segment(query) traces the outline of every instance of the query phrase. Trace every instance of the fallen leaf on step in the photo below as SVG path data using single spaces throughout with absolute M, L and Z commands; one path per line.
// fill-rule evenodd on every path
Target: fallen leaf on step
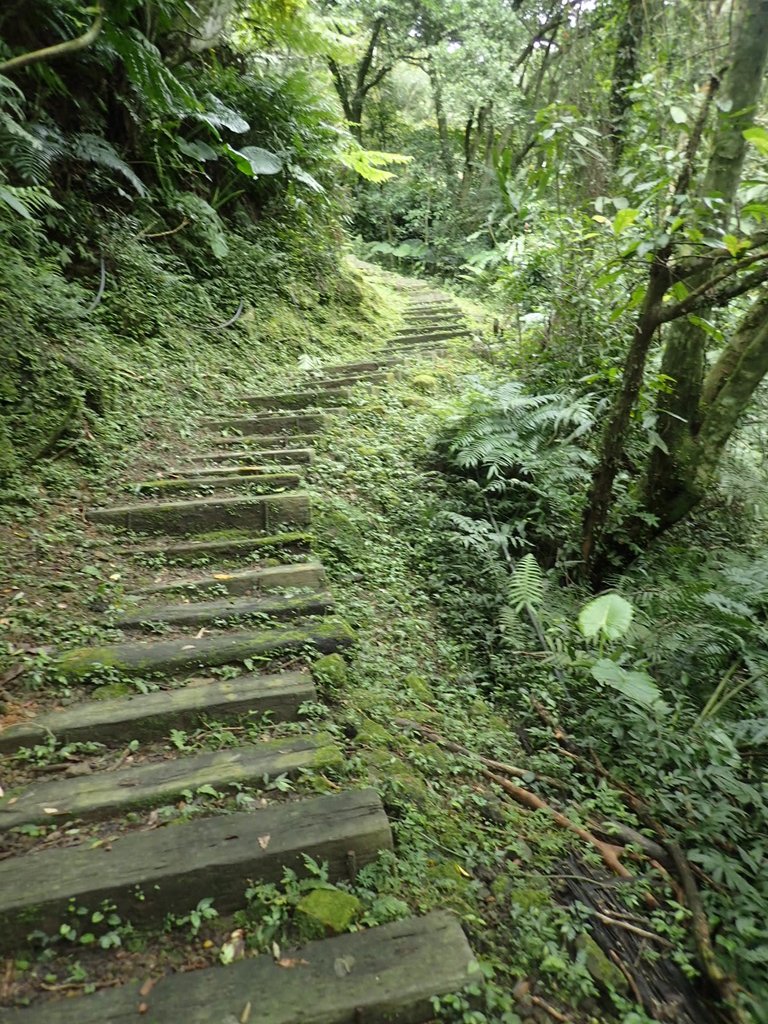
M 334 970 L 337 977 L 342 978 L 351 972 L 355 962 L 355 957 L 351 955 L 336 958 L 334 962 Z
M 158 980 L 150 978 L 145 981 L 142 985 L 139 990 L 139 995 L 143 998 L 147 997 L 152 990 Z
M 271 839 L 271 835 L 266 835 L 258 837 L 258 843 L 261 849 L 264 850 L 268 847 Z
M 201 628 L 195 636 L 195 639 L 201 639 L 208 631 L 205 627 L 201 627 Z
M 249 1001 L 245 1006 L 240 1017 L 240 1024 L 248 1024 L 251 1012 L 251 1002 Z
M 141 1002 L 138 1007 L 138 1014 L 143 1015 L 147 1013 L 149 1009 L 149 1005 L 145 1002 Z
M 43 812 L 47 814 L 56 814 L 60 813 L 59 809 L 54 807 L 44 807 Z
M 231 574 L 223 573 L 214 573 L 212 578 L 219 580 L 226 580 L 231 578 Z
M 294 968 L 301 965 L 308 965 L 308 961 L 300 958 L 282 958 L 276 961 L 277 965 L 282 968 L 288 968 L 286 969 Z
M 279 960 L 281 956 L 281 952 L 280 947 L 277 942 L 273 941 L 271 947 L 272 954 L 275 961 Z
M 190 645 L 186 645 L 182 647 L 182 650 L 193 650 L 196 646 L 191 644 Z

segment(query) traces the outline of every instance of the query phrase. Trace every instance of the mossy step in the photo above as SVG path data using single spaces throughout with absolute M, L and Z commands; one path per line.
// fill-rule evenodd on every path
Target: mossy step
M 204 453 L 199 453 L 189 456 L 191 463 L 204 463 L 237 462 L 238 466 L 213 469 L 207 466 L 186 472 L 188 476 L 191 471 L 200 475 L 230 472 L 235 472 L 243 466 L 249 468 L 253 463 L 268 462 L 298 469 L 302 466 L 309 464 L 313 461 L 314 451 L 311 447 L 255 450 L 242 447 L 230 449 L 215 450 Z
M 241 595 L 293 587 L 306 588 L 318 588 L 324 580 L 325 573 L 320 561 L 290 563 L 234 572 L 218 572 L 212 575 L 204 575 L 194 578 L 179 579 L 148 585 L 135 592 L 139 595 L 156 595 L 181 592 L 189 596 L 193 596 L 211 591 L 224 591 L 232 595 Z
M 458 327 L 454 329 L 428 331 L 404 335 L 400 335 L 395 338 L 390 340 L 388 347 L 405 346 L 410 344 L 446 340 L 452 339 L 458 337 L 471 337 L 471 332 L 464 328 Z
M 205 489 L 248 490 L 253 493 L 268 493 L 281 489 L 298 489 L 302 482 L 301 473 L 284 471 L 276 472 L 274 467 L 268 468 L 251 466 L 227 472 L 191 472 L 188 477 L 170 477 L 154 480 L 143 481 L 135 485 L 134 489 L 141 495 L 158 496 L 169 494 L 192 493 Z
M 168 542 L 146 545 L 137 545 L 122 549 L 124 553 L 145 557 L 161 557 L 172 563 L 187 563 L 226 557 L 236 558 L 254 554 L 271 554 L 279 552 L 306 553 L 312 542 L 312 534 L 305 531 L 294 531 L 254 537 L 249 531 L 225 529 L 204 535 L 198 541 Z
M 288 435 L 291 440 L 297 435 L 322 431 L 327 423 L 327 413 L 338 411 L 330 409 L 323 413 L 304 413 L 266 414 L 250 416 L 235 414 L 218 417 L 207 417 L 201 420 L 202 425 L 212 430 L 227 431 L 236 431 L 245 435 L 256 435 L 269 436 L 277 434 Z
M 72 779 L 39 782 L 19 791 L 10 791 L 0 801 L 0 833 L 27 824 L 78 820 L 91 821 L 117 817 L 133 809 L 157 807 L 176 800 L 187 790 L 193 793 L 200 787 L 209 786 L 218 791 L 241 786 L 257 787 L 281 775 L 294 775 L 301 770 L 339 765 L 342 761 L 341 750 L 326 736 L 289 737 L 227 750 L 210 751 L 106 772 L 98 772 Z
M 326 389 L 308 390 L 269 395 L 247 395 L 243 400 L 244 404 L 253 409 L 272 410 L 305 409 L 322 407 L 347 403 L 350 397 L 350 390 L 346 387 L 335 387 Z
M 349 375 L 356 375 L 393 367 L 398 367 L 403 361 L 400 356 L 382 356 L 352 363 L 334 364 L 322 367 L 322 372 L 344 379 Z
M 291 525 L 302 526 L 308 525 L 311 519 L 309 497 L 306 493 L 293 492 L 284 494 L 271 494 L 262 496 L 212 497 L 170 502 L 150 501 L 127 505 L 89 510 L 87 517 L 91 522 L 119 527 L 136 533 L 190 535 L 221 529 L 267 530 L 279 526 Z
M 33 929 L 57 934 L 71 902 L 94 911 L 106 900 L 115 905 L 115 913 L 137 925 L 160 925 L 168 912 L 182 914 L 194 908 L 201 898 L 209 898 L 220 915 L 232 913 L 244 904 L 244 891 L 249 881 L 278 882 L 287 867 L 306 877 L 305 853 L 328 864 L 332 880 L 348 877 L 351 861 L 362 867 L 392 845 L 391 831 L 378 795 L 370 788 L 281 804 L 261 809 L 198 820 L 146 832 L 133 833 L 96 847 L 90 844 L 51 850 L 0 862 L 0 950 L 15 953 Z
M 299 949 L 283 950 L 282 957 L 295 966 L 288 971 L 268 955 L 241 960 L 233 964 L 162 976 L 148 995 L 142 994 L 143 978 L 92 995 L 49 1002 L 39 1007 L 8 1011 L 7 1024 L 136 1024 L 138 1005 L 147 1004 L 146 1024 L 223 1024 L 251 1019 L 252 1024 L 388 1024 L 423 1024 L 434 1019 L 433 998 L 458 993 L 471 983 L 480 981 L 480 972 L 458 920 L 446 911 L 437 911 L 420 918 L 409 918 L 366 930 L 313 941 Z M 258 1008 L 253 1017 L 247 1007 Z
M 393 363 L 393 368 L 390 373 L 386 373 L 373 371 L 366 373 L 350 374 L 347 376 L 337 376 L 318 379 L 312 381 L 313 386 L 320 388 L 326 388 L 331 389 L 342 386 L 348 386 L 352 387 L 359 384 L 376 385 L 383 384 L 396 374 Z
M 352 630 L 342 620 L 330 619 L 307 626 L 279 627 L 254 631 L 232 632 L 221 635 L 197 637 L 184 637 L 163 641 L 137 641 L 77 648 L 54 657 L 50 666 L 51 672 L 60 678 L 73 681 L 87 679 L 106 669 L 113 669 L 133 676 L 164 675 L 227 664 L 238 664 L 252 658 L 282 655 L 311 649 L 328 653 L 349 647 L 355 638 Z
M 254 596 L 227 598 L 210 601 L 151 606 L 147 606 L 116 618 L 115 625 L 122 630 L 142 630 L 155 623 L 173 627 L 211 625 L 263 616 L 275 621 L 330 614 L 336 606 L 333 597 L 328 592 L 316 592 L 307 595 L 289 596 Z
M 312 433 L 300 434 L 283 433 L 271 435 L 231 436 L 218 437 L 211 439 L 216 445 L 218 449 L 233 448 L 248 448 L 252 445 L 271 450 L 280 449 L 292 449 L 297 446 L 309 448 L 313 448 L 320 436 L 316 431 Z M 257 448 L 251 449 L 254 453 Z
M 316 691 L 310 674 L 302 671 L 267 675 L 251 673 L 229 680 L 191 680 L 184 688 L 78 703 L 56 711 L 37 716 L 34 720 L 10 726 L 0 731 L 0 752 L 8 753 L 25 746 L 33 746 L 52 736 L 62 743 L 99 742 L 114 746 L 138 739 L 145 741 L 166 736 L 171 728 L 194 729 L 205 719 L 229 721 L 251 714 L 269 714 L 272 722 L 294 721 L 301 705 L 316 698 Z

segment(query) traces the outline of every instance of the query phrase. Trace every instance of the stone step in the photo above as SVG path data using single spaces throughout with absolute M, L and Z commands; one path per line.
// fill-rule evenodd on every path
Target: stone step
M 457 306 L 447 305 L 431 310 L 414 310 L 406 311 L 403 317 L 404 320 L 421 320 L 445 317 L 462 317 L 466 314 Z
M 320 562 L 312 561 L 257 568 L 234 572 L 218 572 L 212 575 L 171 580 L 148 585 L 133 593 L 141 596 L 180 593 L 192 597 L 212 591 L 224 591 L 232 595 L 243 595 L 252 593 L 278 590 L 292 587 L 317 589 L 325 579 L 325 572 Z
M 339 749 L 328 736 L 317 735 L 308 737 L 290 737 L 224 750 L 211 751 L 108 771 L 101 771 L 76 778 L 37 782 L 19 791 L 10 790 L 0 801 L 0 833 L 23 825 L 43 822 L 56 823 L 73 820 L 94 821 L 120 816 L 133 809 L 158 807 L 180 798 L 186 789 L 195 792 L 200 786 L 209 786 L 220 792 L 234 786 L 258 787 L 281 775 L 293 776 L 301 770 L 342 764 L 343 757 Z
M 352 630 L 342 620 L 330 619 L 306 626 L 278 627 L 253 631 L 231 632 L 220 635 L 198 637 L 191 636 L 159 641 L 140 640 L 100 646 L 78 648 L 56 655 L 50 665 L 51 672 L 62 679 L 75 681 L 90 678 L 104 669 L 112 669 L 135 676 L 166 675 L 187 671 L 198 671 L 206 667 L 242 663 L 250 658 L 277 657 L 310 649 L 328 653 L 349 647 L 355 638 Z
M 146 1024 L 226 1024 L 246 1021 L 255 1024 L 425 1024 L 435 1018 L 432 998 L 461 992 L 469 983 L 480 983 L 480 972 L 458 920 L 446 911 L 436 911 L 419 918 L 409 918 L 362 931 L 310 942 L 299 949 L 284 950 L 281 955 L 296 966 L 288 971 L 267 954 L 228 965 L 163 976 L 146 996 L 140 992 L 143 978 L 92 995 L 63 999 L 36 1007 L 7 1011 L 7 1024 L 134 1024 L 140 1004 L 147 1005 Z
M 154 606 L 148 605 L 115 618 L 114 623 L 117 628 L 128 631 L 145 630 L 153 625 L 160 624 L 172 627 L 215 625 L 251 619 L 257 616 L 279 621 L 331 614 L 335 607 L 335 601 L 329 592 L 316 592 L 308 595 L 288 596 L 255 596 L 222 598 L 217 600 Z
M 226 416 L 202 418 L 201 424 L 213 430 L 228 431 L 236 431 L 241 434 L 269 436 L 275 434 L 284 434 L 294 441 L 295 435 L 322 431 L 327 421 L 327 415 L 339 410 L 335 409 L 328 409 L 321 413 L 304 413 L 266 414 L 251 416 L 236 414 Z
M 302 482 L 302 477 L 299 472 L 275 471 L 276 467 L 270 468 L 248 466 L 227 472 L 218 471 L 198 472 L 193 471 L 186 477 L 165 477 L 161 479 L 143 481 L 135 485 L 134 490 L 141 495 L 160 497 L 167 494 L 194 493 L 203 489 L 248 490 L 253 493 L 269 493 L 282 489 L 298 489 Z
M 0 731 L 0 752 L 9 753 L 25 746 L 34 746 L 52 735 L 63 744 L 92 741 L 116 746 L 138 739 L 146 741 L 165 737 L 171 728 L 196 729 L 204 719 L 231 721 L 250 714 L 262 715 L 268 713 L 272 722 L 295 721 L 302 703 L 316 700 L 316 692 L 310 674 L 302 671 L 267 675 L 251 673 L 228 680 L 192 679 L 183 688 L 79 703 L 41 715 L 30 721 L 12 725 Z
M 261 496 L 212 497 L 170 502 L 151 501 L 90 510 L 86 516 L 91 522 L 113 526 L 137 533 L 185 535 L 221 529 L 266 530 L 285 525 L 307 526 L 311 519 L 308 494 L 293 492 L 286 494 L 273 494 Z
M 388 348 L 406 346 L 413 343 L 418 343 L 440 341 L 452 339 L 459 337 L 471 337 L 471 332 L 463 328 L 432 331 L 428 331 L 399 336 L 388 343 Z
M 360 868 L 392 845 L 390 828 L 378 795 L 371 789 L 355 790 L 168 826 L 151 831 L 130 833 L 107 844 L 52 849 L 0 862 L 0 950 L 17 952 L 33 929 L 57 934 L 71 901 L 94 912 L 106 901 L 115 904 L 115 913 L 137 925 L 160 925 L 169 911 L 180 915 L 194 908 L 201 898 L 210 898 L 220 915 L 230 914 L 244 904 L 244 891 L 250 881 L 279 882 L 286 867 L 307 876 L 303 854 L 328 863 L 332 880 L 348 877 L 353 863 Z
M 313 459 L 314 451 L 311 447 L 301 448 L 290 448 L 262 450 L 254 450 L 243 447 L 230 450 L 213 450 L 206 453 L 199 453 L 189 456 L 190 461 L 194 463 L 215 463 L 229 461 L 248 466 L 255 462 L 269 461 L 274 464 L 285 464 L 298 470 L 300 466 L 311 464 Z M 232 472 L 233 468 L 229 468 L 218 470 L 206 466 L 193 471 L 202 475 L 220 472 Z M 190 475 L 190 471 L 186 471 L 186 475 Z M 238 464 L 234 469 L 241 468 Z
M 309 409 L 341 404 L 345 404 L 350 398 L 350 392 L 349 387 L 338 387 L 299 391 L 270 395 L 248 395 L 244 397 L 243 401 L 249 408 L 275 411 L 293 409 Z
M 284 532 L 272 535 L 252 536 L 249 531 L 226 529 L 203 535 L 200 540 L 178 542 L 164 541 L 156 544 L 136 545 L 123 549 L 123 553 L 146 558 L 160 557 L 172 563 L 189 563 L 224 558 L 237 558 L 254 554 L 264 556 L 281 552 L 302 554 L 308 552 L 312 539 L 312 534 L 305 531 Z
M 348 379 L 348 375 L 358 375 L 364 373 L 373 372 L 384 369 L 399 367 L 403 361 L 401 357 L 386 355 L 381 356 L 364 361 L 352 363 L 336 364 L 322 367 L 323 372 L 341 379 Z

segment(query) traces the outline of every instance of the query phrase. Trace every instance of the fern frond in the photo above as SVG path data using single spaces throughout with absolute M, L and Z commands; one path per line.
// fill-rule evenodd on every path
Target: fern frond
M 543 600 L 545 579 L 544 574 L 533 554 L 527 553 L 516 564 L 508 584 L 507 595 L 510 606 L 518 615 L 526 606 L 534 609 L 538 608 Z

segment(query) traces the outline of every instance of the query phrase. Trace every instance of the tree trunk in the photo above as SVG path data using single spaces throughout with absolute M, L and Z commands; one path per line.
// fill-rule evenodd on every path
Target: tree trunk
M 612 145 L 614 166 L 619 163 L 625 146 L 627 123 L 630 106 L 629 90 L 636 78 L 639 54 L 642 43 L 645 25 L 645 0 L 626 0 L 624 14 L 620 27 L 614 59 L 612 84 L 609 102 L 609 133 Z
M 702 329 L 684 318 L 670 325 L 667 331 L 661 370 L 671 381 L 672 392 L 659 396 L 657 430 L 666 449 L 655 448 L 650 459 L 643 490 L 643 504 L 666 526 L 671 525 L 692 507 L 688 500 L 694 468 L 691 459 L 692 448 L 701 432 L 705 406 L 713 400 L 713 383 L 710 379 L 709 393 L 703 393 L 707 343 L 707 335 Z M 753 123 L 768 54 L 768 0 L 741 0 L 738 9 L 730 66 L 723 90 L 730 112 L 719 114 L 716 134 L 703 185 L 704 194 L 717 194 L 723 201 L 718 217 L 720 229 L 725 229 L 740 180 L 746 149 L 743 131 Z M 715 365 L 722 378 L 732 369 L 737 357 L 732 346 L 743 336 L 740 330 Z M 706 275 L 686 282 L 693 289 L 706 281 Z M 705 309 L 698 315 L 707 316 Z
M 452 148 L 448 128 L 448 123 L 443 101 L 441 80 L 433 57 L 429 55 L 426 68 L 431 87 L 433 103 L 437 124 L 441 155 L 446 178 L 449 188 L 453 188 L 455 176 L 455 169 Z

